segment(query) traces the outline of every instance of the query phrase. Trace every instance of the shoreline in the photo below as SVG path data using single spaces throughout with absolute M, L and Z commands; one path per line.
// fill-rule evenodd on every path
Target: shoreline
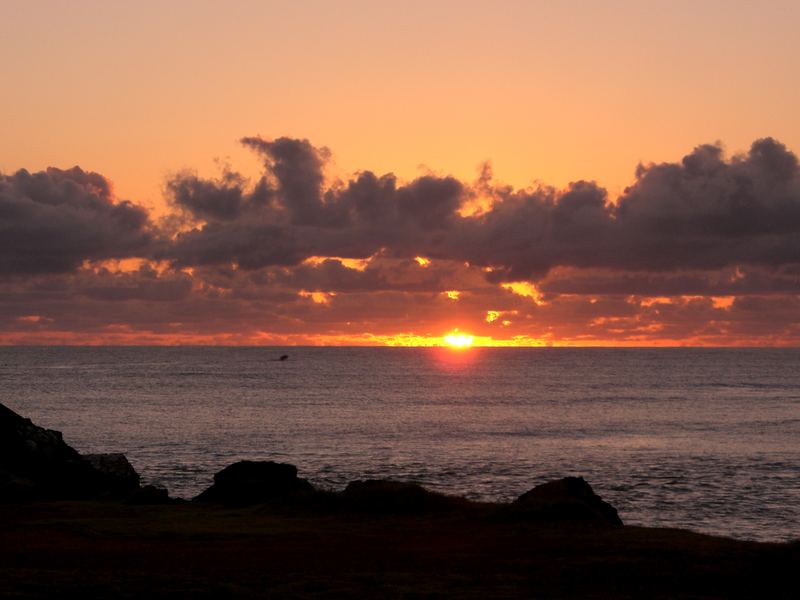
M 321 490 L 299 477 L 293 464 L 241 460 L 216 473 L 213 484 L 190 502 L 168 497 L 167 490 L 141 485 L 140 478 L 123 454 L 81 455 L 65 443 L 59 432 L 42 428 L 0 404 L 0 598 L 82 597 L 91 598 L 588 598 L 793 598 L 800 561 L 800 539 L 789 543 L 765 543 L 705 535 L 685 530 L 624 525 L 615 508 L 600 498 L 583 478 L 568 477 L 538 485 L 508 503 L 475 502 L 462 497 L 439 494 L 412 483 L 382 480 L 351 481 L 342 491 Z

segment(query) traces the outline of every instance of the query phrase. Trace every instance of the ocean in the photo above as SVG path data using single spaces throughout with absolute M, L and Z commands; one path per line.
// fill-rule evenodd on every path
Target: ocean
M 0 402 L 42 426 L 62 431 L 66 441 L 81 452 L 124 452 L 146 482 L 167 487 L 172 495 L 189 499 L 210 485 L 214 472 L 241 458 L 290 462 L 315 485 L 338 490 L 354 479 L 385 478 L 416 481 L 436 491 L 484 500 L 511 500 L 539 483 L 569 475 L 583 476 L 603 498 L 615 505 L 626 524 L 682 528 L 745 539 L 780 541 L 800 538 L 800 349 L 646 349 L 474 348 L 462 351 L 441 348 L 1 347 L 0 352 Z

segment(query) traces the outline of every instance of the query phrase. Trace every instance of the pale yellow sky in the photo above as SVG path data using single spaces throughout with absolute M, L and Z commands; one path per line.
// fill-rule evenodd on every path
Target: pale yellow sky
M 305 137 L 332 150 L 337 174 L 369 169 L 411 179 L 423 167 L 471 180 L 482 160 L 492 161 L 496 178 L 519 187 L 536 180 L 560 186 L 574 179 L 595 179 L 615 193 L 631 181 L 637 162 L 676 160 L 697 144 L 721 140 L 730 151 L 745 150 L 754 139 L 770 135 L 800 151 L 800 84 L 799 2 L 793 1 L 740 2 L 430 2 L 26 2 L 0 1 L 0 48 L 2 52 L 0 108 L 0 171 L 76 165 L 102 173 L 115 182 L 118 195 L 152 206 L 159 204 L 164 180 L 169 173 L 187 166 L 212 175 L 215 157 L 255 174 L 258 162 L 235 142 L 244 135 Z

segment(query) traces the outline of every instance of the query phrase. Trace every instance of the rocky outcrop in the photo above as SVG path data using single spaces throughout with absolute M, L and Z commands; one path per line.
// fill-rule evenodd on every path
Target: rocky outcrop
M 385 514 L 408 514 L 467 509 L 479 509 L 512 517 L 547 522 L 577 521 L 613 525 L 623 525 L 616 509 L 598 496 L 583 478 L 569 477 L 537 486 L 519 497 L 511 505 L 477 504 L 464 499 L 432 492 L 415 483 L 381 480 L 353 481 L 342 492 L 318 491 L 306 480 L 298 477 L 296 466 L 269 461 L 240 461 L 225 468 L 214 476 L 214 484 L 195 498 L 196 502 L 215 503 L 228 506 L 244 506 L 256 504 L 283 504 L 317 510 Z M 132 504 L 162 504 L 175 502 L 165 490 L 151 486 L 141 487 L 139 475 L 123 454 L 91 454 L 82 456 L 64 442 L 60 432 L 42 428 L 0 404 L 0 501 L 39 499 L 86 499 L 109 498 L 123 499 Z
M 315 490 L 307 480 L 297 477 L 297 468 L 293 465 L 268 461 L 240 461 L 225 468 L 214 476 L 214 484 L 194 499 L 198 502 L 210 502 L 233 506 L 241 506 L 264 503 L 284 502 L 310 496 Z
M 518 497 L 512 506 L 514 512 L 536 520 L 549 521 L 581 521 L 601 524 L 618 525 L 623 524 L 615 508 L 596 495 L 590 485 L 581 477 L 569 477 L 539 485 Z
M 132 493 L 140 488 L 140 477 L 123 453 L 108 453 L 106 454 L 85 454 L 81 456 L 98 472 L 104 487 L 113 492 L 120 494 Z
M 342 503 L 345 508 L 359 512 L 372 513 L 403 514 L 409 514 L 444 511 L 463 506 L 467 503 L 462 499 L 447 496 L 430 491 L 419 485 L 414 483 L 385 480 L 352 481 L 341 494 Z
M 19 500 L 45 498 L 52 499 L 120 497 L 139 488 L 139 476 L 123 455 L 91 455 L 85 458 L 64 442 L 60 432 L 39 427 L 0 403 L 0 500 Z

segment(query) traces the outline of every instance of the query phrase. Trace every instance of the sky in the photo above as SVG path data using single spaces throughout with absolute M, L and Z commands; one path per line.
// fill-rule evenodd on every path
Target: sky
M 800 13 L 798 2 L 258 2 L 26 2 L 0 1 L 0 76 L 0 343 L 267 344 L 438 344 L 455 329 L 486 345 L 797 345 L 800 337 L 800 116 L 800 44 L 795 32 Z

